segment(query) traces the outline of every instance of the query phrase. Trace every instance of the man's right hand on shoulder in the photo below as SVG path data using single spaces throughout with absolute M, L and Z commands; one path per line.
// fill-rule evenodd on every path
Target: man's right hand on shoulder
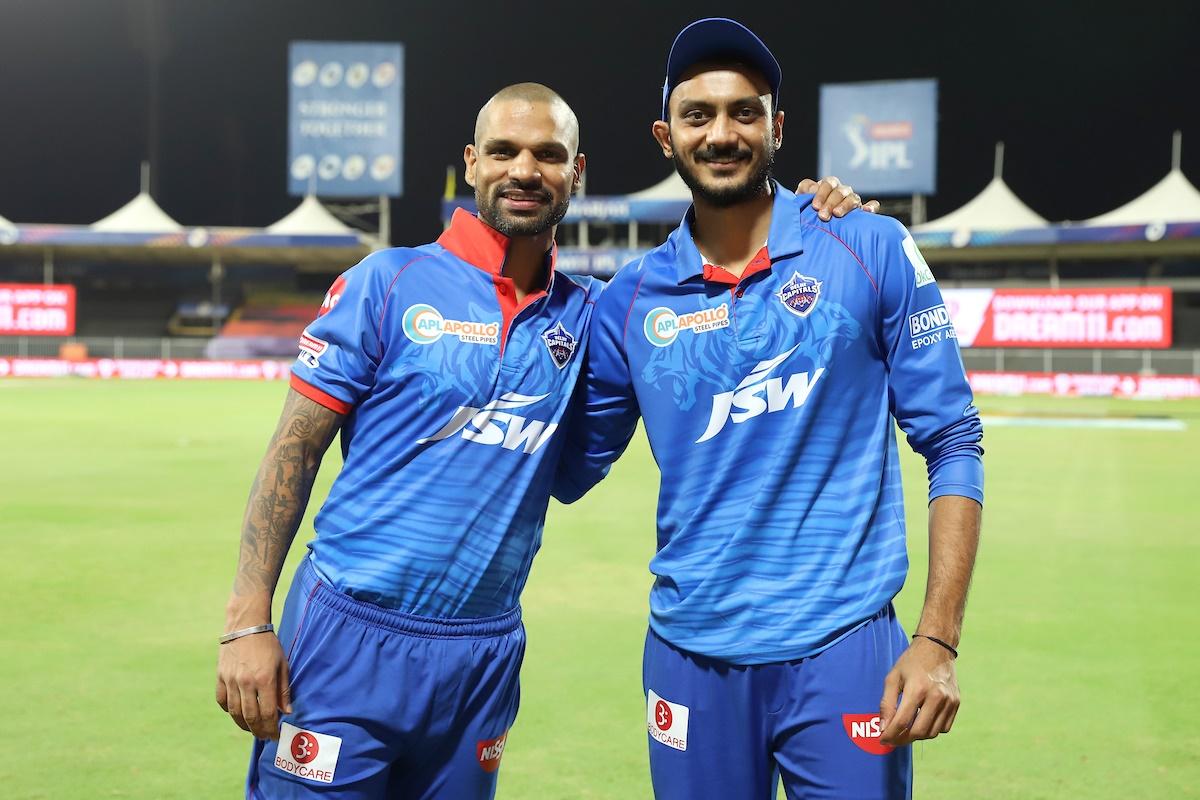
M 292 712 L 288 668 L 281 644 L 275 633 L 269 631 L 245 636 L 220 645 L 217 670 L 216 699 L 218 705 L 229 714 L 237 725 L 260 739 L 278 740 L 280 714 Z

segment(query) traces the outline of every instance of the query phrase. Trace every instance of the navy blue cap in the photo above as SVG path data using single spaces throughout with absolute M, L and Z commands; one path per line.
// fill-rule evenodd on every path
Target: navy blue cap
M 731 19 L 716 17 L 698 20 L 685 27 L 676 37 L 667 60 L 666 79 L 663 87 L 661 120 L 668 120 L 668 101 L 682 74 L 694 64 L 718 57 L 740 60 L 761 72 L 771 88 L 773 111 L 777 111 L 782 73 L 778 62 L 762 40 L 745 26 Z

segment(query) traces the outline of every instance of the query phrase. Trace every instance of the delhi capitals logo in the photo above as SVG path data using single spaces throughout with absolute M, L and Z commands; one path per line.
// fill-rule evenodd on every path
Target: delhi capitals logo
M 798 316 L 807 317 L 815 307 L 819 298 L 823 282 L 810 277 L 804 276 L 796 272 L 792 277 L 776 294 L 787 309 Z
M 578 341 L 571 333 L 566 330 L 560 321 L 541 335 L 556 366 L 561 370 L 570 360 L 577 347 Z

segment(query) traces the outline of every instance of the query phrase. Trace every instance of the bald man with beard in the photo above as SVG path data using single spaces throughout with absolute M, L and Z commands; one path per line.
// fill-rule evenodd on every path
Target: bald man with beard
M 555 435 L 574 394 L 587 329 L 600 285 L 595 279 L 556 273 L 554 234 L 586 169 L 576 116 L 562 98 L 543 85 L 524 83 L 502 89 L 480 109 L 473 142 L 465 147 L 466 180 L 475 188 L 478 215 L 459 210 L 436 243 L 377 251 L 335 280 L 318 315 L 303 333 L 283 411 L 253 484 L 244 517 L 238 565 L 219 653 L 216 700 L 237 724 L 256 736 L 246 789 L 248 798 L 408 798 L 462 800 L 494 797 L 504 744 L 518 707 L 518 675 L 525 647 L 519 599 L 538 545 L 564 436 Z M 315 521 L 316 534 L 288 592 L 278 633 L 271 627 L 273 594 L 325 451 L 340 430 L 343 465 Z

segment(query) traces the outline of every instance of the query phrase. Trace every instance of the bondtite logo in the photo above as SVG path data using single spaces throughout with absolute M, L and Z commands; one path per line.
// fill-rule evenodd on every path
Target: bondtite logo
M 531 405 L 544 399 L 549 395 L 529 396 L 512 393 L 508 393 L 481 408 L 460 406 L 445 426 L 430 437 L 419 439 L 417 444 L 425 444 L 449 438 L 462 431 L 462 439 L 484 445 L 498 445 L 513 452 L 521 448 L 525 454 L 533 454 L 546 443 L 558 427 L 558 423 L 549 423 L 508 413 L 503 409 L 513 409 Z
M 765 413 L 773 413 L 789 407 L 796 408 L 804 404 L 825 370 L 822 366 L 811 374 L 807 372 L 793 374 L 786 379 L 768 377 L 772 370 L 792 355 L 799 345 L 795 346 L 777 357 L 759 362 L 734 390 L 714 395 L 711 416 L 706 430 L 696 443 L 701 443 L 713 438 L 722 431 L 728 422 L 739 424 Z
M 658 347 L 666 347 L 674 341 L 682 330 L 691 330 L 697 334 L 726 327 L 730 324 L 728 303 L 723 303 L 716 307 L 677 315 L 671 308 L 657 307 L 648 312 L 644 320 L 644 334 L 651 344 Z
M 444 335 L 456 336 L 462 343 L 493 345 L 497 344 L 499 339 L 499 324 L 494 322 L 483 322 L 446 319 L 436 308 L 427 304 L 415 304 L 405 311 L 402 320 L 402 328 L 407 338 L 417 344 L 427 345 L 437 341 Z
M 864 115 L 856 115 L 842 127 L 854 150 L 850 163 L 851 168 L 865 167 L 872 170 L 911 169 L 913 165 L 908 152 L 908 146 L 913 136 L 913 124 L 908 121 L 873 122 Z
M 878 755 L 885 755 L 891 752 L 895 748 L 880 743 L 879 738 L 882 732 L 881 718 L 878 713 L 869 714 L 843 714 L 842 718 L 845 731 L 854 744 L 867 753 Z

